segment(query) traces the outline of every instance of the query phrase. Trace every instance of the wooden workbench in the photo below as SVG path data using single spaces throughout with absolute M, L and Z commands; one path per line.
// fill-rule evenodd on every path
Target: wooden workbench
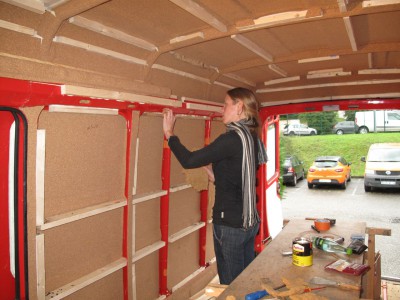
M 313 249 L 313 265 L 308 267 L 301 267 L 293 265 L 291 256 L 283 256 L 281 251 L 290 251 L 292 247 L 292 242 L 295 237 L 302 236 L 310 237 L 314 235 L 322 236 L 332 234 L 336 234 L 345 238 L 343 245 L 346 246 L 350 243 L 350 236 L 354 233 L 364 233 L 367 225 L 363 222 L 337 222 L 329 231 L 318 234 L 310 228 L 314 221 L 302 220 L 291 220 L 277 236 L 266 247 L 255 259 L 226 289 L 217 299 L 226 299 L 227 296 L 232 295 L 238 300 L 245 299 L 246 294 L 263 289 L 261 288 L 261 278 L 268 278 L 274 287 L 282 285 L 282 276 L 288 279 L 301 278 L 307 283 L 312 277 L 316 276 L 340 282 L 356 285 L 361 285 L 361 276 L 345 275 L 337 272 L 324 270 L 325 266 L 339 258 L 343 258 L 356 263 L 362 264 L 363 260 L 363 255 L 358 255 L 354 254 L 350 256 L 339 254 L 334 255 L 317 249 Z M 359 299 L 361 294 L 357 291 L 348 291 L 339 289 L 335 287 L 330 287 L 313 293 L 332 299 Z

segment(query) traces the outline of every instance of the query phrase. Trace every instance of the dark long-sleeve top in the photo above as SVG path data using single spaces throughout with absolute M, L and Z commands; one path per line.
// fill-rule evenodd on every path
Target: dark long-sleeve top
M 209 145 L 199 150 L 191 152 L 182 144 L 177 136 L 171 136 L 168 143 L 171 150 L 179 161 L 183 168 L 188 169 L 201 167 L 212 163 L 212 167 L 215 179 L 215 202 L 213 210 L 213 223 L 223 225 L 239 228 L 243 225 L 242 215 L 243 209 L 242 184 L 242 164 L 243 148 L 241 140 L 238 134 L 234 131 L 228 131 L 220 136 Z M 254 148 L 257 154 L 258 148 L 256 137 L 254 137 Z M 257 167 L 259 161 L 255 154 L 255 162 Z

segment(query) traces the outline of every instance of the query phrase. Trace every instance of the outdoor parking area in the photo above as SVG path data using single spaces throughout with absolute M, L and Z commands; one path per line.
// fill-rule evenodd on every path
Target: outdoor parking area
M 386 228 L 391 230 L 391 236 L 376 236 L 376 251 L 380 251 L 382 258 L 382 277 L 400 278 L 400 256 L 398 255 L 400 247 L 400 190 L 389 190 L 375 191 L 367 194 L 364 190 L 363 178 L 352 178 L 345 191 L 339 187 L 329 186 L 322 186 L 312 189 L 307 189 L 307 180 L 301 180 L 297 183 L 296 187 L 288 186 L 285 189 L 282 201 L 283 215 L 284 219 L 291 219 L 311 217 L 320 218 L 335 218 L 338 225 L 342 221 L 350 220 L 353 221 L 366 222 L 368 227 Z M 346 245 L 350 241 L 345 241 Z

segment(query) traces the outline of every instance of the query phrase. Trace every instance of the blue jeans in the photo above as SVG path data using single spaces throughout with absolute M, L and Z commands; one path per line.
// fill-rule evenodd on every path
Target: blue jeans
M 229 285 L 253 260 L 255 256 L 254 244 L 256 235 L 259 228 L 259 223 L 250 228 L 246 229 L 229 227 L 229 226 L 213 224 L 213 233 L 214 247 L 220 284 L 224 284 Z

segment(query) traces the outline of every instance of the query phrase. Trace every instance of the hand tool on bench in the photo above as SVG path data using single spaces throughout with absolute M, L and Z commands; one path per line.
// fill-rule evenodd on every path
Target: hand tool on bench
M 336 287 L 343 290 L 354 290 L 358 291 L 361 290 L 361 286 L 357 285 L 348 284 L 335 281 L 320 277 L 313 277 L 312 279 L 311 277 L 310 283 L 314 284 L 327 286 Z

